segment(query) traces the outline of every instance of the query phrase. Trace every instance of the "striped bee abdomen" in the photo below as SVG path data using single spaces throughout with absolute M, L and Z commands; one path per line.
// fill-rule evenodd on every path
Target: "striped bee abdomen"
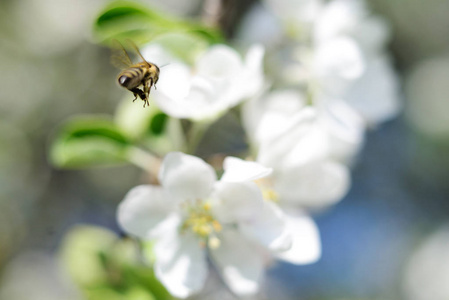
M 137 87 L 142 83 L 142 79 L 144 78 L 144 72 L 141 68 L 137 68 L 134 67 L 123 70 L 119 75 L 118 78 L 118 83 L 122 86 L 128 89 L 131 89 Z

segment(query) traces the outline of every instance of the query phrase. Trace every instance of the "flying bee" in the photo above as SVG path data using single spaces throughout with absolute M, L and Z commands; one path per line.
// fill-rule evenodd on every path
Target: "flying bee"
M 147 105 L 149 106 L 149 101 L 148 99 L 152 85 L 156 88 L 156 84 L 159 78 L 160 69 L 156 65 L 145 60 L 138 48 L 132 41 L 129 41 L 130 44 L 142 60 L 140 63 L 133 64 L 128 54 L 125 49 L 117 40 L 113 40 L 113 53 L 111 59 L 112 64 L 122 70 L 117 77 L 118 84 L 132 92 L 134 96 L 133 102 L 139 97 L 144 103 L 143 108 Z M 142 86 L 142 88 L 138 87 Z

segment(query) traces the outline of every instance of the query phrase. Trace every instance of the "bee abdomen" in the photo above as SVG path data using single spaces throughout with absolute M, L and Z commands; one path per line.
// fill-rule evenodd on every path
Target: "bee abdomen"
M 118 83 L 122 86 L 129 89 L 134 88 L 140 85 L 143 78 L 143 70 L 139 68 L 129 68 L 120 73 L 118 79 Z

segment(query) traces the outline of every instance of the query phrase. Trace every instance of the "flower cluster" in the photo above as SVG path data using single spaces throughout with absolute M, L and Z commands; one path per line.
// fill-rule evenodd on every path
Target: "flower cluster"
M 241 108 L 241 123 L 249 142 L 250 155 L 245 159 L 226 157 L 223 162 L 224 173 L 218 181 L 213 167 L 200 158 L 179 152 L 169 152 L 156 172 L 160 185 L 141 185 L 131 190 L 118 208 L 118 222 L 126 232 L 142 239 L 154 241 L 155 273 L 171 294 L 183 298 L 202 290 L 207 276 L 209 262 L 215 266 L 224 281 L 236 295 L 256 294 L 269 261 L 276 258 L 296 264 L 315 262 L 322 255 L 317 227 L 309 215 L 310 209 L 322 209 L 341 200 L 350 188 L 350 165 L 362 146 L 365 129 L 393 117 L 399 110 L 398 83 L 385 49 L 389 29 L 383 19 L 371 15 L 360 0 L 334 0 L 326 3 L 318 0 L 290 0 L 278 1 L 266 0 L 264 9 L 258 7 L 249 16 L 240 32 L 242 38 L 250 41 L 251 28 L 267 28 L 267 20 L 279 31 L 267 31 L 283 37 L 284 41 L 259 35 L 259 43 L 251 46 L 243 59 L 232 47 L 219 44 L 200 50 L 190 59 L 181 58 L 157 42 L 150 43 L 141 53 L 159 65 L 169 64 L 162 69 L 157 89 L 152 94 L 157 107 L 170 117 L 188 119 L 194 124 L 209 124 L 243 101 Z M 264 47 L 267 61 L 277 67 L 281 78 L 268 78 L 263 72 Z M 287 49 L 287 57 L 279 58 L 280 47 Z
M 209 270 L 214 269 L 233 293 L 243 296 L 253 295 L 259 291 L 265 269 L 276 259 L 299 265 L 316 262 L 322 254 L 318 229 L 310 215 L 313 211 L 325 209 L 341 200 L 350 188 L 350 167 L 363 144 L 365 130 L 393 117 L 399 111 L 398 82 L 385 49 L 389 34 L 385 21 L 369 13 L 362 0 L 265 0 L 262 5 L 256 5 L 242 23 L 233 47 L 224 43 L 224 39 L 212 29 L 192 23 L 171 19 L 133 2 L 112 3 L 96 21 L 96 34 L 104 40 L 146 33 L 137 40 L 150 42 L 141 48 L 142 57 L 160 67 L 159 81 L 150 95 L 150 108 L 143 109 L 128 99 L 120 106 L 114 120 L 101 115 L 74 118 L 62 126 L 51 152 L 51 159 L 56 165 L 68 168 L 129 163 L 139 166 L 149 174 L 144 183 L 130 190 L 119 206 L 117 214 L 118 222 L 124 232 L 143 241 L 142 248 L 150 252 L 149 268 L 172 295 L 183 299 L 201 291 L 205 285 Z

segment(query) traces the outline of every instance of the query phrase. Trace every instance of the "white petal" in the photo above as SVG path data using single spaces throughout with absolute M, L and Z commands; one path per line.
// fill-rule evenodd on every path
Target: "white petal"
M 256 72 L 260 72 L 262 69 L 263 59 L 265 51 L 264 47 L 260 44 L 256 44 L 256 45 L 251 46 L 248 50 L 245 57 L 245 67 L 251 70 Z
M 155 273 L 158 278 L 172 295 L 181 298 L 185 298 L 194 293 L 198 292 L 203 288 L 207 273 L 207 266 L 204 249 L 200 245 L 199 240 L 192 234 L 187 233 L 183 234 L 178 233 L 177 230 L 166 231 L 164 236 L 155 244 L 154 251 L 156 259 L 154 267 Z
M 183 199 L 191 199 L 189 200 L 199 199 L 207 197 L 210 193 L 216 180 L 216 175 L 212 167 L 199 158 L 194 156 L 188 155 L 178 152 L 171 152 L 165 156 L 161 168 L 159 175 L 159 179 L 163 187 L 173 195 L 178 198 Z
M 177 62 L 173 62 L 161 69 L 161 74 L 160 78 L 157 83 L 157 88 L 154 92 L 154 95 L 157 96 L 157 94 L 162 94 L 170 100 L 168 101 L 173 101 L 177 103 L 186 96 L 190 88 L 190 84 L 192 79 L 190 69 L 187 65 Z
M 365 69 L 365 62 L 361 50 L 356 42 L 352 39 L 348 37 L 339 37 L 321 44 L 319 46 L 316 50 L 314 67 L 318 77 L 326 92 L 334 94 L 341 94 L 353 81 L 361 76 Z
M 221 176 L 221 181 L 234 182 L 252 181 L 269 175 L 273 172 L 271 168 L 267 168 L 255 162 L 247 161 L 234 157 L 226 157 L 223 163 L 224 173 L 222 177 Z
M 373 16 L 369 14 L 364 1 L 352 0 L 336 0 L 328 3 L 316 23 L 314 37 L 318 40 L 324 40 L 343 35 L 349 35 L 356 38 L 357 42 L 361 45 L 364 50 L 374 53 L 378 53 L 384 47 L 386 42 L 389 38 L 390 33 L 390 29 L 385 21 L 378 16 Z
M 251 221 L 245 222 L 241 222 L 239 225 L 240 230 L 247 236 L 256 240 L 271 250 L 286 250 L 290 248 L 292 241 L 290 233 L 286 230 L 284 218 L 285 216 L 279 208 L 274 203 L 265 201 L 263 211 L 255 216 Z
M 243 125 L 250 138 L 258 143 L 265 138 L 271 138 L 280 132 L 282 132 L 289 119 L 299 112 L 305 105 L 305 99 L 301 94 L 293 90 L 282 90 L 272 92 L 265 96 L 261 97 L 256 97 L 248 100 L 242 107 L 242 117 Z
M 221 182 L 221 181 L 216 184 L 213 199 L 212 208 L 217 219 L 224 223 L 233 223 L 235 222 L 252 220 L 256 215 L 262 212 L 263 208 L 263 199 L 262 194 L 258 186 L 253 182 L 236 183 L 232 182 Z
M 395 117 L 399 112 L 401 108 L 399 84 L 398 78 L 387 57 L 379 57 L 368 64 L 366 71 L 363 76 L 353 83 L 347 92 L 343 97 L 353 108 L 361 114 L 368 124 L 377 124 Z
M 331 40 L 322 45 L 317 49 L 318 53 L 317 52 L 318 71 L 325 76 L 336 76 L 351 79 L 360 77 L 364 70 L 364 62 L 359 48 L 356 42 L 349 38 L 345 38 L 341 37 L 341 38 Z
M 348 168 L 342 164 L 326 160 L 312 163 L 283 170 L 275 175 L 275 188 L 279 193 L 281 200 L 293 204 L 311 207 L 321 207 L 332 204 L 342 199 L 348 191 L 350 184 L 350 177 Z
M 117 214 L 118 223 L 125 231 L 131 234 L 136 235 L 142 238 L 149 238 L 152 230 L 153 230 L 163 221 L 167 218 L 168 214 L 172 211 L 174 203 L 163 189 L 159 186 L 144 185 L 138 186 L 130 190 L 118 207 Z
M 309 216 L 302 214 L 293 217 L 286 215 L 284 220 L 285 220 L 287 229 L 293 238 L 292 247 L 288 250 L 283 252 L 279 252 L 276 256 L 281 259 L 294 264 L 307 264 L 316 262 L 321 256 L 321 243 L 318 229 L 314 221 Z
M 330 143 L 329 139 L 328 134 L 319 124 L 319 120 L 318 119 L 301 138 L 295 141 L 294 145 L 291 146 L 289 153 L 285 155 L 284 160 L 283 168 L 287 168 L 291 167 L 310 163 L 315 161 L 322 160 L 328 157 L 332 149 Z
M 254 133 L 255 137 L 258 142 L 275 137 L 278 135 L 283 133 L 290 124 L 291 120 L 297 115 L 302 113 L 301 109 L 305 107 L 306 101 L 302 94 L 292 90 L 283 90 L 270 93 L 269 95 L 261 99 L 258 105 L 263 107 L 263 112 L 258 114 L 260 115 L 257 129 Z
M 362 19 L 367 13 L 363 1 L 354 1 L 338 0 L 336 1 L 332 1 L 327 4 L 322 11 L 316 23 L 314 37 L 320 41 L 328 40 L 340 35 L 346 35 L 351 32 L 355 31 L 360 24 Z
M 184 113 L 186 116 L 193 117 L 204 114 L 210 114 L 216 102 L 217 87 L 214 84 L 210 79 L 200 76 L 194 76 L 192 80 L 189 92 L 183 101 L 181 108 L 185 111 Z
M 173 89 L 174 84 L 168 87 L 169 91 L 167 93 L 165 89 L 159 89 L 159 83 L 158 86 L 158 90 L 161 90 L 160 93 L 155 93 L 154 96 L 160 109 L 172 117 L 181 118 L 187 118 L 197 120 L 201 120 L 213 117 L 228 107 L 228 104 L 223 97 L 217 97 L 217 95 L 223 96 L 223 93 L 219 84 L 211 79 L 203 76 L 191 76 L 189 71 L 188 77 L 185 77 L 186 81 L 178 88 Z M 181 78 L 181 74 L 177 74 L 176 77 Z M 229 84 L 223 83 L 221 84 L 225 86 Z
M 360 115 L 345 102 L 339 100 L 333 99 L 325 104 L 325 111 L 320 117 L 320 123 L 328 135 L 329 141 L 329 151 L 332 157 L 347 164 L 351 162 L 360 150 L 364 142 L 365 122 Z
M 237 93 L 242 95 L 230 103 L 235 106 L 239 102 L 244 98 L 252 97 L 257 93 L 261 91 L 264 82 L 263 61 L 265 50 L 263 46 L 259 45 L 253 45 L 247 52 L 245 59 L 244 66 L 243 70 L 238 75 L 233 81 Z
M 217 78 L 224 79 L 231 78 L 237 74 L 242 68 L 242 61 L 238 53 L 231 48 L 225 45 L 217 45 L 212 47 L 202 56 L 200 58 L 197 63 L 197 71 L 199 75 L 207 77 Z
M 220 247 L 210 250 L 212 258 L 218 267 L 225 282 L 234 293 L 241 296 L 245 296 L 253 294 L 257 292 L 259 288 L 259 284 L 263 275 L 263 258 L 257 247 L 236 231 L 229 230 L 219 235 L 221 242 Z
M 299 141 L 301 139 L 308 133 L 316 120 L 316 111 L 312 108 L 305 108 L 293 117 L 289 119 L 288 123 L 276 137 L 267 140 L 263 140 L 260 146 L 257 161 L 263 165 L 266 166 L 275 168 L 283 163 L 285 157 Z
M 141 52 L 144 57 L 148 62 L 152 62 L 153 63 L 160 67 L 173 63 L 175 59 L 171 56 L 169 52 L 160 45 L 158 44 L 147 44 L 149 45 L 142 47 Z M 165 66 L 164 68 L 164 73 L 165 71 Z

